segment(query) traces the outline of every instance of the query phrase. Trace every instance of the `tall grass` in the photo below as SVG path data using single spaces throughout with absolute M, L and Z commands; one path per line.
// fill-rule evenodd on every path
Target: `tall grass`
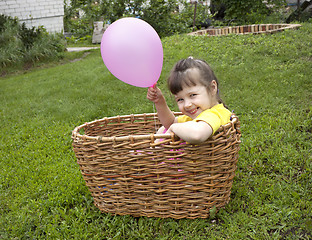
M 28 28 L 26 27 L 25 23 L 20 23 L 17 18 L 13 18 L 5 15 L 0 15 L 0 74 L 5 74 L 20 69 L 25 65 L 31 66 L 40 61 L 54 60 L 58 60 L 63 57 L 65 48 L 62 40 L 62 36 L 58 34 L 50 34 L 42 27 L 34 28 L 36 27 Z
M 208 38 L 177 35 L 162 39 L 164 50 L 164 66 L 158 85 L 163 91 L 172 110 L 178 110 L 166 87 L 166 79 L 173 64 L 181 58 L 192 56 L 204 59 L 211 64 L 220 82 L 221 94 L 226 103 L 240 118 L 242 125 L 242 141 L 239 161 L 230 202 L 227 206 L 209 219 L 181 220 L 123 216 L 113 216 L 100 212 L 93 206 L 92 199 L 84 183 L 71 147 L 71 132 L 75 126 L 103 117 L 134 113 L 153 112 L 153 106 L 146 98 L 146 90 L 127 85 L 113 77 L 104 66 L 98 50 L 94 51 L 83 60 L 45 69 L 37 69 L 20 75 L 4 77 L 0 81 L 0 238 L 7 239 L 227 239 L 312 239 L 312 156 L 311 152 L 312 124 L 311 90 L 312 60 L 311 44 L 312 40 L 312 23 L 306 23 L 298 30 L 292 30 L 270 35 L 229 36 Z

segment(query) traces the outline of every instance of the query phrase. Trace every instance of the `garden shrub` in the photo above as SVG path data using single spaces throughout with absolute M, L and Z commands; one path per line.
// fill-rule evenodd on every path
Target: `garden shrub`
M 58 59 L 63 57 L 65 48 L 61 35 L 54 34 L 50 34 L 42 27 L 37 27 L 27 28 L 25 23 L 20 23 L 17 18 L 13 18 L 5 15 L 0 15 L 0 70 L 3 71 L 8 67 L 19 66 L 26 64 L 33 64 L 38 61 L 45 60 Z
M 80 38 L 87 35 L 92 35 L 94 21 L 103 21 L 106 23 L 111 23 L 123 17 L 134 17 L 139 18 L 149 23 L 157 32 L 162 37 L 172 35 L 176 33 L 183 33 L 188 32 L 192 28 L 194 12 L 194 6 L 185 0 L 159 0 L 155 1 L 139 0 L 121 0 L 101 1 L 87 0 L 83 1 L 71 0 L 70 4 L 65 3 L 65 7 L 64 26 L 65 32 L 69 32 L 77 38 Z M 197 4 L 196 22 L 204 22 L 208 17 L 208 8 L 203 6 L 202 4 Z M 80 16 L 79 12 L 84 12 Z
M 287 6 L 285 0 L 269 0 L 265 1 L 259 0 L 243 0 L 239 1 L 235 0 L 212 0 L 211 3 L 214 12 L 216 16 L 218 16 L 227 22 L 231 23 L 233 22 L 237 25 L 246 24 L 250 24 L 263 23 L 269 15 L 276 14 L 283 6 Z
M 40 28 L 35 29 L 37 28 L 33 27 L 31 28 L 27 28 L 25 23 L 22 23 L 19 30 L 20 38 L 22 41 L 24 45 L 24 46 L 27 50 L 31 48 L 36 40 L 40 35 L 42 31 Z

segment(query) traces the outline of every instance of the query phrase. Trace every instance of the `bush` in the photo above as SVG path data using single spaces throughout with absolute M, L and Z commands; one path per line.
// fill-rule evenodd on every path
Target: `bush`
M 141 18 L 153 26 L 153 27 L 161 37 L 165 36 L 169 36 L 177 33 L 186 32 L 190 27 L 192 22 L 192 18 L 190 10 L 190 8 L 186 7 L 184 9 L 180 14 L 176 9 L 177 4 L 176 1 L 167 1 L 161 0 L 163 1 L 151 1 L 149 5 L 145 8 L 140 17 Z M 183 13 L 184 19 L 181 18 Z
M 20 23 L 17 18 L 13 18 L 5 15 L 0 15 L 0 68 L 1 72 L 5 70 L 5 68 L 27 64 L 33 64 L 38 61 L 45 60 L 58 59 L 63 57 L 65 48 L 63 41 L 60 35 L 49 34 L 43 27 L 37 27 L 27 28 L 25 23 Z
M 190 31 L 193 23 L 194 6 L 189 3 L 185 0 L 159 0 L 155 1 L 139 0 L 127 0 L 95 1 L 91 0 L 85 1 L 80 1 L 71 0 L 71 4 L 65 4 L 65 11 L 64 24 L 65 32 L 68 32 L 74 35 L 75 37 L 80 38 L 86 35 L 92 35 L 94 21 L 103 21 L 106 23 L 111 23 L 123 17 L 137 17 L 149 23 L 157 32 L 162 37 L 172 35 L 176 33 L 184 33 Z M 208 9 L 201 4 L 198 4 L 196 22 L 204 22 L 208 17 Z M 79 12 L 84 12 L 80 16 Z
M 284 0 L 269 0 L 265 1 L 259 0 L 243 0 L 239 1 L 235 0 L 212 0 L 211 3 L 212 8 L 212 12 L 216 15 L 219 20 L 222 19 L 229 23 L 233 22 L 238 25 L 245 24 L 252 24 L 263 23 L 269 15 L 277 13 L 279 9 L 286 5 Z

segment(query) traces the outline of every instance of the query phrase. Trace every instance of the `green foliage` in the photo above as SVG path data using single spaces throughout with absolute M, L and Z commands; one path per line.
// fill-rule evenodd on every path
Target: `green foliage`
M 111 23 L 123 17 L 137 17 L 142 19 L 152 25 L 161 37 L 171 35 L 175 33 L 184 33 L 188 31 L 193 24 L 194 7 L 184 0 L 159 0 L 155 1 L 139 0 L 124 0 L 98 1 L 90 0 L 88 1 L 74 1 L 69 5 L 65 4 L 65 17 L 64 19 L 65 31 L 74 34 L 74 36 L 79 38 L 85 35 L 92 35 L 93 27 L 93 22 L 101 20 L 105 23 Z M 203 5 L 199 4 L 197 14 L 197 22 L 202 22 L 208 18 L 207 10 Z M 81 16 L 77 16 L 79 9 L 85 13 Z
M 146 98 L 146 89 L 130 86 L 116 79 L 104 66 L 99 50 L 93 51 L 84 60 L 43 69 L 38 69 L 24 74 L 1 78 L 0 86 L 0 238 L 5 239 L 210 239 L 312 239 L 312 233 L 312 151 L 312 114 L 311 99 L 312 51 L 312 23 L 306 23 L 298 30 L 290 30 L 270 35 L 232 35 L 216 37 L 177 35 L 163 38 L 164 60 L 162 74 L 158 82 L 172 110 L 178 110 L 166 87 L 166 79 L 174 63 L 178 60 L 191 55 L 206 60 L 213 68 L 220 82 L 220 92 L 227 105 L 238 115 L 241 121 L 242 139 L 240 154 L 230 202 L 225 208 L 217 212 L 212 209 L 210 219 L 181 220 L 124 216 L 113 216 L 99 211 L 94 206 L 79 169 L 71 145 L 71 131 L 80 124 L 108 116 L 153 112 L 153 106 Z
M 42 28 L 38 28 L 36 29 L 35 27 L 29 28 L 27 28 L 25 23 L 22 23 L 20 27 L 19 34 L 19 36 L 23 43 L 26 50 L 29 50 L 33 45 L 36 40 L 37 39 L 39 38 L 42 32 Z
M 20 24 L 18 20 L 4 15 L 0 15 L 0 72 L 6 71 L 7 68 L 13 67 L 17 67 L 24 64 L 32 64 L 41 60 L 56 59 L 63 57 L 64 49 L 64 45 L 60 36 L 49 34 L 41 27 L 37 28 L 33 27 L 31 28 L 27 28 L 24 23 Z
M 238 25 L 243 24 L 254 24 L 263 23 L 268 16 L 273 13 L 276 14 L 281 7 L 285 6 L 286 2 L 285 0 L 270 0 L 266 1 L 258 0 L 243 0 L 239 1 L 235 0 L 213 0 L 212 3 L 217 5 L 217 9 L 220 9 L 222 5 L 225 9 L 225 20 L 230 21 L 234 21 L 234 23 Z
M 144 10 L 142 14 L 141 18 L 149 23 L 157 32 L 161 36 L 167 36 L 171 35 L 175 33 L 183 32 L 191 26 L 191 19 L 190 13 L 185 10 L 189 10 L 188 6 L 184 5 L 185 9 L 181 14 L 177 10 L 177 1 L 173 0 L 166 1 L 164 0 L 159 0 L 157 1 L 151 1 L 149 5 Z M 184 17 L 184 22 L 182 19 Z M 190 21 L 185 21 L 186 19 Z
M 0 68 L 2 68 L 6 66 L 14 63 L 20 61 L 20 58 L 24 45 L 21 39 L 18 37 L 19 27 L 17 20 L 18 19 L 12 19 L 3 15 L 0 15 L 0 23 L 1 23 L 0 27 L 1 31 L 0 40 Z
M 71 37 L 66 37 L 67 46 L 68 45 L 72 45 L 76 46 L 80 45 L 83 46 L 90 45 L 92 41 L 92 37 L 91 35 L 87 35 L 80 37 L 76 37 L 72 35 Z
M 106 22 L 112 22 L 122 17 L 126 10 L 127 4 L 131 1 L 125 0 L 101 1 L 88 0 L 84 1 L 71 0 L 68 5 L 68 1 L 64 1 L 65 6 L 64 17 L 64 28 L 65 32 L 73 33 L 74 37 L 80 38 L 86 35 L 92 35 L 93 29 L 93 22 L 103 20 Z M 83 14 L 79 16 L 79 12 Z

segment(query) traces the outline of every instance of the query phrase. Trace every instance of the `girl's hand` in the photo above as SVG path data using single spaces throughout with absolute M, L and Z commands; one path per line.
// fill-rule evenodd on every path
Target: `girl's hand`
M 148 99 L 153 102 L 154 102 L 156 109 L 158 117 L 161 123 L 165 128 L 169 128 L 172 123 L 174 123 L 175 119 L 175 115 L 173 113 L 169 108 L 166 102 L 165 98 L 159 88 L 155 84 L 153 87 L 149 87 L 147 93 L 147 99 Z
M 161 100 L 163 99 L 163 95 L 161 91 L 156 85 L 156 83 L 153 87 L 149 87 L 147 93 L 147 99 L 148 99 L 153 102 L 156 103 L 158 103 L 160 99 Z

